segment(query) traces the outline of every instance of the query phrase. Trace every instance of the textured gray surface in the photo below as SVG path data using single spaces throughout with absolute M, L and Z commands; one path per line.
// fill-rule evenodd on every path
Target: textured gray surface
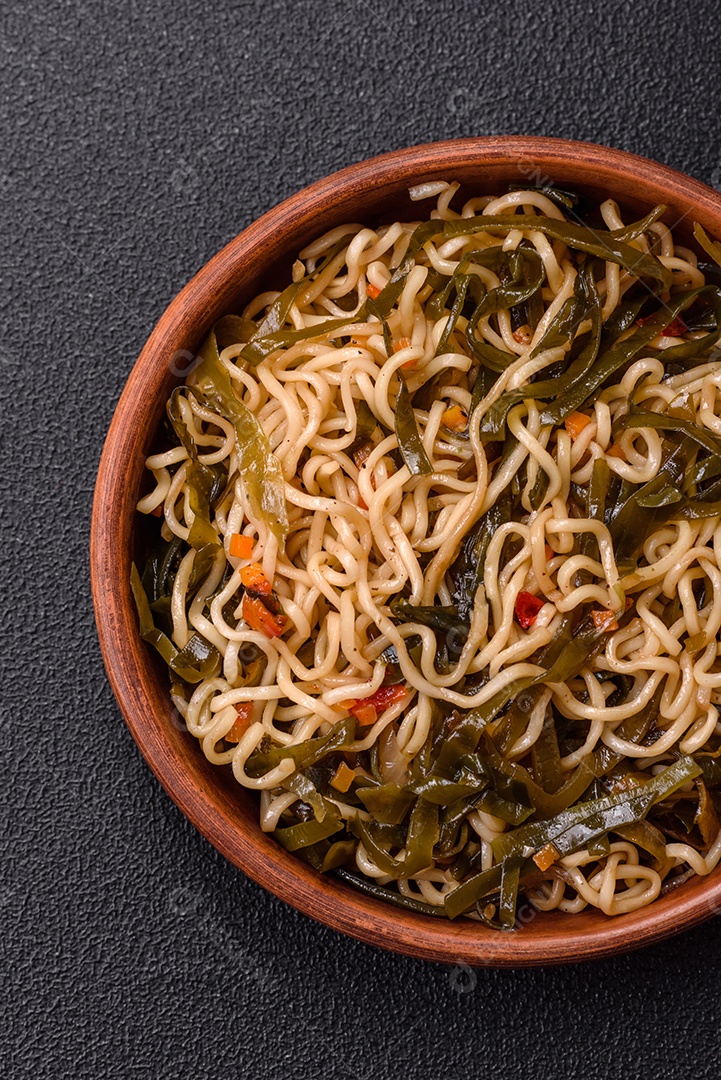
M 166 304 L 199 266 L 254 217 L 310 181 L 353 161 L 390 148 L 457 135 L 525 132 L 591 139 L 644 153 L 719 185 L 719 143 L 718 10 L 714 3 L 501 3 L 263 2 L 4 0 L 3 9 L 0 186 L 3 333 L 0 342 L 3 395 L 3 599 L 10 601 L 1 625 L 5 677 L 0 734 L 3 752 L 2 937 L 6 965 L 0 1075 L 10 1077 L 253 1077 L 264 1078 L 479 1077 L 709 1077 L 718 1075 L 718 965 L 721 960 L 721 920 L 638 955 L 571 969 L 467 974 L 383 954 L 318 927 L 245 880 L 188 825 L 152 778 L 120 719 L 102 670 L 88 594 L 87 531 L 95 468 L 114 403 L 141 345 Z

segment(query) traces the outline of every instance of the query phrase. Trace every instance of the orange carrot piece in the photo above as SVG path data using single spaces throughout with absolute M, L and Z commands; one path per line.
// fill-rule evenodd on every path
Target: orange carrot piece
M 591 423 L 591 418 L 587 415 L 577 411 L 570 414 L 564 421 L 564 425 L 571 438 L 575 440 L 587 426 Z
M 382 290 L 378 287 L 372 283 L 368 283 L 367 288 L 367 296 L 373 300 L 377 298 Z
M 240 534 L 233 534 L 230 539 L 229 546 L 229 554 L 233 557 L 244 559 L 250 558 L 252 554 L 254 543 L 252 537 Z
M 468 421 L 468 416 L 464 409 L 458 404 L 454 404 L 444 412 L 441 418 L 443 424 L 450 430 L 457 432 L 465 431 Z
M 402 337 L 394 344 L 394 353 L 408 347 L 412 344 L 410 339 L 406 337 Z M 401 370 L 407 370 L 415 368 L 416 364 L 416 358 L 412 358 L 407 360 L 401 364 Z
M 336 790 L 343 793 L 348 791 L 356 776 L 355 771 L 348 766 L 345 762 L 341 762 L 330 781 L 330 786 Z
M 621 445 L 617 443 L 613 443 L 606 451 L 606 456 L 625 460 L 626 458 L 625 453 Z
M 541 871 L 545 871 L 560 858 L 560 853 L 552 842 L 548 842 L 533 856 L 533 860 Z
M 596 609 L 591 612 L 592 619 L 597 629 L 610 632 L 618 629 L 618 624 L 614 612 L 603 609 Z

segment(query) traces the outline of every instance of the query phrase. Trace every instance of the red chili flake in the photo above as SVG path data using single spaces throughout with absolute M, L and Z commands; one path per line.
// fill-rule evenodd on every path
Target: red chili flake
M 663 336 L 679 337 L 686 333 L 688 328 L 681 317 L 677 317 L 663 329 Z
M 539 612 L 544 605 L 545 601 L 543 599 L 523 590 L 518 595 L 515 606 L 515 616 L 517 621 L 522 628 L 527 629 L 533 625 Z
M 679 337 L 686 333 L 688 329 L 683 319 L 678 316 L 661 331 L 662 336 L 668 336 Z M 655 316 L 651 315 L 636 320 L 638 325 L 643 325 Z

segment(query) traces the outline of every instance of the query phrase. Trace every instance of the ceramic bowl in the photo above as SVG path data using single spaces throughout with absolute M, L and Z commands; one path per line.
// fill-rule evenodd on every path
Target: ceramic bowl
M 91 561 L 93 594 L 100 641 L 110 682 L 131 732 L 154 773 L 184 814 L 225 857 L 273 894 L 326 925 L 364 941 L 410 955 L 455 964 L 513 966 L 579 961 L 632 949 L 682 931 L 721 909 L 721 870 L 705 878 L 695 877 L 641 911 L 611 919 L 591 908 L 575 915 L 533 912 L 518 931 L 501 934 L 471 920 L 448 921 L 411 913 L 358 893 L 331 876 L 322 876 L 259 830 L 257 796 L 235 783 L 230 770 L 211 765 L 173 712 L 166 669 L 152 649 L 140 640 L 129 584 L 130 563 L 145 542 L 145 524 L 134 510 L 142 484 L 144 461 L 157 432 L 167 399 L 211 325 L 223 314 L 236 310 L 261 289 L 281 283 L 299 249 L 321 233 L 345 221 L 374 222 L 417 218 L 420 208 L 409 201 L 408 186 L 436 179 L 454 179 L 474 193 L 503 192 L 509 182 L 548 183 L 580 190 L 600 200 L 611 196 L 630 211 L 645 211 L 660 201 L 668 205 L 666 221 L 688 240 L 694 219 L 716 237 L 721 236 L 721 196 L 703 184 L 652 161 L 606 147 L 544 138 L 494 137 L 432 144 L 397 151 L 352 166 L 300 191 L 244 230 L 197 273 L 164 312 L 133 368 L 114 415 L 100 462 L 92 520 Z

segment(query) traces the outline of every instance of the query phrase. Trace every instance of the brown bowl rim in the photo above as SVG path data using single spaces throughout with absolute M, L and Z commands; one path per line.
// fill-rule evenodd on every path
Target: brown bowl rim
M 228 275 L 274 236 L 289 237 L 321 210 L 360 192 L 374 194 L 441 176 L 452 177 L 462 168 L 516 164 L 525 160 L 552 177 L 578 172 L 615 194 L 622 178 L 634 185 L 644 203 L 669 195 L 716 235 L 721 234 L 721 197 L 706 185 L 666 166 L 630 153 L 596 144 L 530 136 L 498 136 L 431 143 L 394 151 L 353 165 L 316 182 L 282 202 L 246 228 L 202 267 L 165 310 L 134 365 L 116 408 L 100 459 L 92 513 L 90 566 L 93 600 L 101 649 L 110 683 L 133 738 L 163 787 L 193 825 L 235 866 L 281 899 L 325 925 L 360 940 L 406 955 L 448 963 L 508 967 L 581 961 L 621 953 L 668 937 L 721 912 L 721 873 L 696 879 L 638 912 L 612 919 L 595 912 L 588 916 L 540 915 L 531 925 L 511 934 L 496 933 L 467 920 L 453 923 L 411 913 L 362 895 L 334 879 L 321 877 L 257 829 L 240 831 L 216 790 L 184 766 L 164 727 L 169 715 L 158 717 L 158 686 L 137 636 L 137 625 L 127 580 L 130 528 L 128 509 L 138 492 L 128 492 L 127 477 L 146 437 L 137 410 L 148 374 L 172 341 L 195 325 L 197 338 L 207 329 L 209 312 Z

